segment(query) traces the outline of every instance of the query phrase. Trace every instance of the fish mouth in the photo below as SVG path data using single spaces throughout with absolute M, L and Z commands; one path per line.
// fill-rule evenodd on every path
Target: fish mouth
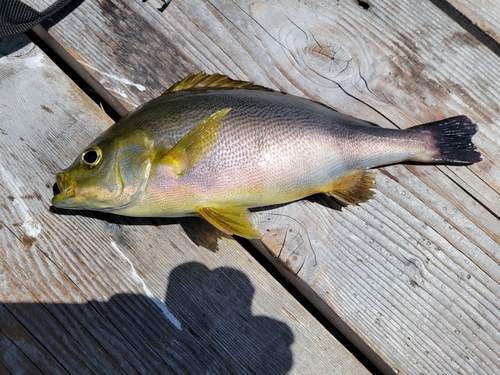
M 71 203 L 72 199 L 75 195 L 74 191 L 77 183 L 68 179 L 67 173 L 61 172 L 56 177 L 56 182 L 53 188 L 54 192 L 54 196 L 52 200 L 53 207 L 62 208 L 68 208 L 72 206 Z

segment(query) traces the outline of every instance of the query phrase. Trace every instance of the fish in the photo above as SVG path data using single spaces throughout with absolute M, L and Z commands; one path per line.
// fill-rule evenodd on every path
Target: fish
M 323 104 L 218 74 L 190 74 L 158 97 L 137 107 L 106 130 L 87 146 L 68 168 L 57 174 L 52 203 L 54 207 L 64 209 L 93 210 L 134 217 L 171 217 L 200 216 L 223 232 L 247 238 L 260 238 L 261 234 L 251 222 L 249 209 L 292 202 L 317 193 L 324 193 L 338 198 L 348 204 L 359 204 L 373 197 L 375 185 L 375 168 L 402 163 L 469 165 L 481 161 L 481 155 L 471 140 L 478 126 L 463 115 L 402 129 L 389 129 L 344 114 Z

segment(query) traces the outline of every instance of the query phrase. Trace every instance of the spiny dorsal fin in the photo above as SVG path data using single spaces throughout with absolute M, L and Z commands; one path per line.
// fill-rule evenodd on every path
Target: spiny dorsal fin
M 175 92 L 186 91 L 195 91 L 221 89 L 238 89 L 257 90 L 274 91 L 274 90 L 248 82 L 230 79 L 227 75 L 215 74 L 210 75 L 203 72 L 197 74 L 191 73 L 182 80 L 176 83 L 164 92 L 163 95 Z

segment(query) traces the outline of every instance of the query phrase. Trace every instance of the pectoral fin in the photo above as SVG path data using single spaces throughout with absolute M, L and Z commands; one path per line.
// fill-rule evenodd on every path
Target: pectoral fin
M 261 234 L 256 230 L 253 224 L 249 221 L 248 217 L 249 213 L 244 207 L 236 206 L 230 206 L 226 207 L 202 207 L 197 210 L 206 220 L 219 229 L 228 234 L 234 234 L 248 239 L 253 238 L 260 238 Z
M 325 193 L 329 195 L 334 195 L 351 204 L 356 204 L 360 202 L 363 202 L 373 197 L 374 193 L 372 189 L 375 185 L 375 171 L 357 170 L 348 173 L 336 180 L 330 185 Z
M 165 154 L 162 158 L 162 162 L 173 166 L 176 175 L 180 177 L 188 170 L 201 161 L 209 152 L 215 144 L 218 138 L 222 119 L 232 108 L 226 108 L 220 110 L 209 116 L 178 141 L 176 145 Z

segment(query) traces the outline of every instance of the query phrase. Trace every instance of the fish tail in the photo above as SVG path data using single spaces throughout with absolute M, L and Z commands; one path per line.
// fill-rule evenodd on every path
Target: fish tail
M 407 129 L 410 132 L 415 133 L 413 136 L 423 139 L 427 144 L 431 152 L 429 155 L 417 157 L 412 161 L 428 163 L 466 165 L 475 163 L 482 160 L 480 152 L 476 151 L 476 147 L 472 142 L 472 137 L 477 131 L 477 125 L 470 120 L 467 116 L 462 115 L 420 125 Z

